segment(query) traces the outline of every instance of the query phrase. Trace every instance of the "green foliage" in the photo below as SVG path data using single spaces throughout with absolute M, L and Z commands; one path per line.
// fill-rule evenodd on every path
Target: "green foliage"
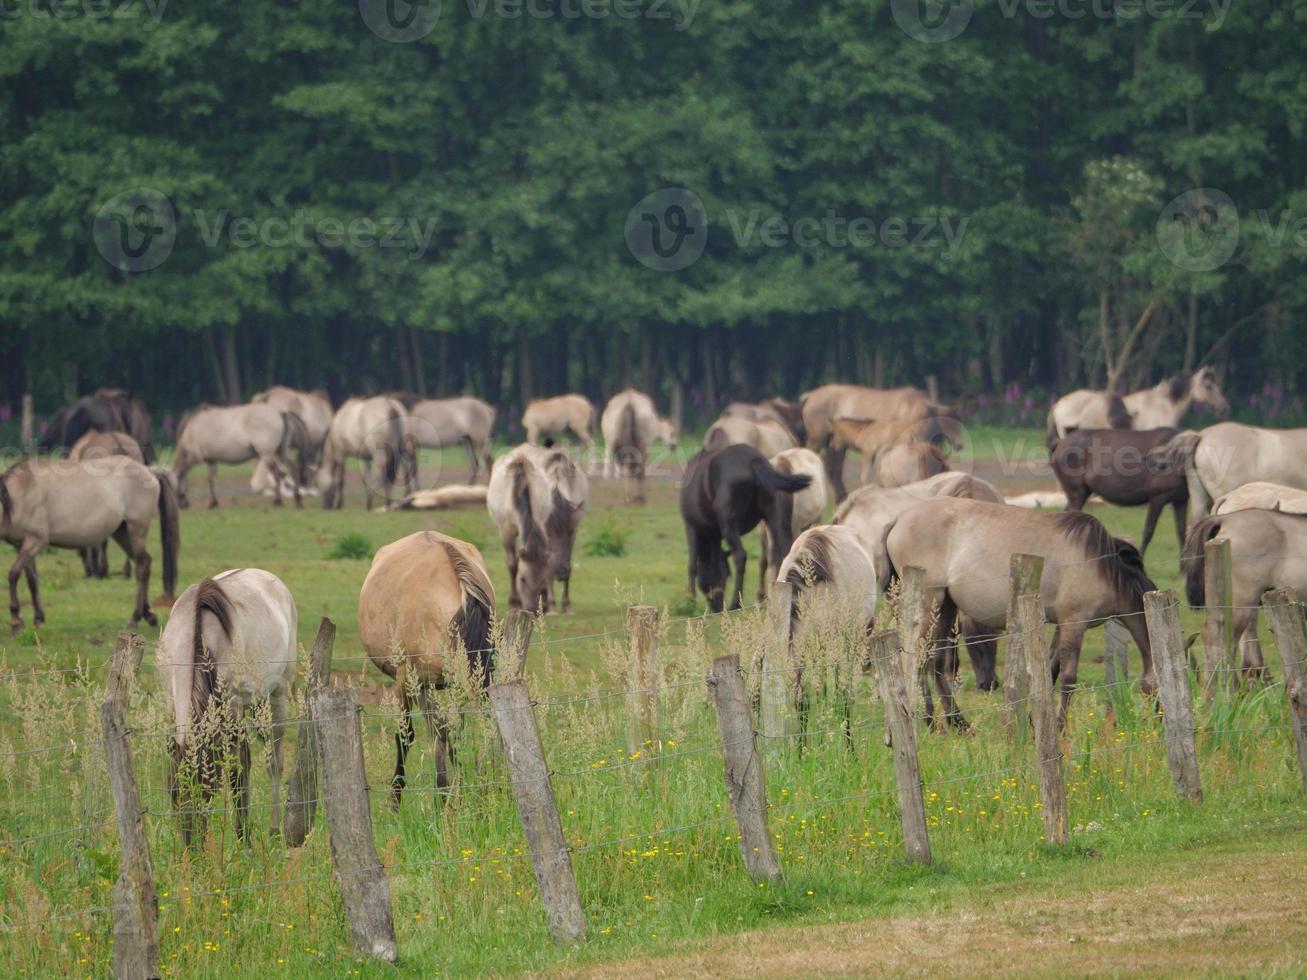
M 368 538 L 360 532 L 347 532 L 337 538 L 332 549 L 326 557 L 330 560 L 353 560 L 370 559 L 375 552 Z
M 610 513 L 605 522 L 589 535 L 583 547 L 585 554 L 594 557 L 623 557 L 627 551 L 628 530 L 618 526 Z

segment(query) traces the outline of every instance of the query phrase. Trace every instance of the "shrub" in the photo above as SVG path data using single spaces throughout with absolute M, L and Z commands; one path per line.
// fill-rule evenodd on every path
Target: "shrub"
M 349 532 L 339 537 L 326 557 L 330 560 L 346 560 L 369 559 L 373 556 L 374 550 L 366 536 L 358 532 Z
M 594 557 L 620 557 L 625 556 L 628 531 L 618 526 L 610 519 L 594 533 L 587 541 L 584 547 L 585 554 Z

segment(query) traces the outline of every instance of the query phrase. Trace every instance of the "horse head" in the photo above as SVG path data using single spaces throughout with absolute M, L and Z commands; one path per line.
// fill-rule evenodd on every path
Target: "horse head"
M 1194 404 L 1207 407 L 1220 417 L 1228 416 L 1230 406 L 1219 385 L 1214 369 L 1209 366 L 1204 366 L 1193 375 L 1190 385 L 1190 395 Z

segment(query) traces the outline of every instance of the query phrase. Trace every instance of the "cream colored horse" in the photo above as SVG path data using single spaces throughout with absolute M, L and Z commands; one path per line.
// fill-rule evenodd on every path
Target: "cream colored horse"
M 754 422 L 737 416 L 729 416 L 717 419 L 704 435 L 704 447 L 709 450 L 716 450 L 732 444 L 741 444 L 750 446 L 769 458 L 787 450 L 798 447 L 798 443 L 791 431 L 781 422 L 765 418 Z
M 610 399 L 601 416 L 600 427 L 604 440 L 603 478 L 608 479 L 620 472 L 625 478 L 625 499 L 627 503 L 643 503 L 645 499 L 645 477 L 649 452 L 656 439 L 674 449 L 677 441 L 675 427 L 671 420 L 659 417 L 652 400 L 646 395 L 628 387 Z
M 0 474 L 0 539 L 17 546 L 18 556 L 8 575 L 12 631 L 17 632 L 22 625 L 18 595 L 18 578 L 25 575 L 32 601 L 34 625 L 41 625 L 45 618 L 40 598 L 36 559 L 45 547 L 90 548 L 112 538 L 127 554 L 136 568 L 136 599 L 130 623 L 133 627 L 142 619 L 154 627 L 158 620 L 150 609 L 148 591 L 152 558 L 146 549 L 149 527 L 157 509 L 160 521 L 164 592 L 170 598 L 175 588 L 179 547 L 178 501 L 172 484 L 163 470 L 152 470 L 126 457 L 96 460 L 26 459 Z
M 539 447 L 524 444 L 499 457 L 492 468 L 487 494 L 487 509 L 498 530 L 505 555 L 510 585 L 510 608 L 523 608 L 533 613 L 547 608 L 551 569 L 551 553 L 545 525 L 554 510 L 553 486 L 540 465 L 541 452 Z
M 438 399 L 423 399 L 412 404 L 408 411 L 410 429 L 418 447 L 433 449 L 462 445 L 467 455 L 470 469 L 469 483 L 477 482 L 483 460 L 488 475 L 492 462 L 491 443 L 497 410 L 485 401 L 471 396 Z
M 430 530 L 417 532 L 381 548 L 374 557 L 359 597 L 359 634 L 366 653 L 376 667 L 395 681 L 403 713 L 402 727 L 395 737 L 397 754 L 390 804 L 397 810 L 405 783 L 405 757 L 415 738 L 412 697 L 414 693 L 437 744 L 437 789 L 448 786 L 449 722 L 436 711 L 430 692 L 448 686 L 452 677 L 466 676 L 475 689 L 489 685 L 492 667 L 491 628 L 497 601 L 480 551 L 472 544 Z M 451 656 L 465 661 L 451 669 Z
M 69 460 L 92 460 L 125 457 L 145 466 L 146 462 L 142 447 L 133 437 L 124 432 L 108 432 L 90 431 L 79 438 L 69 451 Z M 106 578 L 108 574 L 107 541 L 96 546 L 79 550 L 87 577 Z M 131 577 L 131 560 L 127 557 L 124 569 L 124 577 Z
M 240 763 L 232 775 L 240 839 L 247 837 L 250 796 L 250 721 L 246 720 L 259 701 L 268 701 L 270 750 L 267 754 L 271 832 L 275 836 L 281 833 L 282 738 L 287 721 L 288 699 L 296 671 L 298 614 L 291 592 L 276 575 L 261 569 L 248 567 L 223 572 L 188 588 L 174 605 L 155 654 L 160 684 L 175 720 L 169 783 L 174 804 L 183 807 L 183 837 L 189 845 L 196 827 L 196 810 L 210 799 L 215 789 L 215 751 L 223 747 L 238 750 Z M 202 799 L 189 801 L 181 789 L 180 771 L 189 756 Z M 229 699 L 232 704 L 225 731 L 219 714 L 212 723 L 205 721 Z
M 254 395 L 251 399 L 252 403 L 266 404 L 278 409 L 295 415 L 303 422 L 309 449 L 308 460 L 309 464 L 316 464 L 330 427 L 334 412 L 330 401 L 323 391 L 307 392 L 280 385 L 275 385 L 262 392 Z M 256 465 L 251 481 L 251 487 L 256 493 L 273 492 L 268 495 L 275 495 L 276 484 L 268 467 L 260 460 Z M 306 470 L 304 483 L 308 481 L 309 476 Z
M 583 470 L 561 449 L 542 450 L 529 447 L 534 450 L 537 464 L 545 475 L 551 489 L 551 508 L 544 526 L 549 549 L 551 577 L 547 592 L 546 611 L 570 612 L 570 581 L 572 570 L 572 559 L 577 532 L 589 499 L 589 482 Z M 563 596 L 561 606 L 555 604 L 554 581 L 562 582 Z
M 289 476 L 296 507 L 302 506 L 299 490 L 311 449 L 303 422 L 295 415 L 264 404 L 246 404 L 231 406 L 202 406 L 184 417 L 177 433 L 176 447 L 171 470 L 183 508 L 188 506 L 187 488 L 189 472 L 196 464 L 207 464 L 211 509 L 219 506 L 216 490 L 216 475 L 218 464 L 234 465 L 257 459 L 270 470 L 278 488 L 274 501 L 278 507 L 282 504 L 281 483 L 283 474 Z M 299 454 L 299 467 L 292 466 L 289 454 L 292 448 Z
M 592 463 L 595 449 L 594 434 L 596 415 L 595 407 L 585 396 L 578 394 L 566 394 L 554 397 L 531 400 L 522 416 L 522 424 L 526 433 L 526 442 L 535 445 L 540 445 L 546 440 L 552 440 L 568 431 L 588 450 Z
M 1217 516 L 1243 510 L 1262 509 L 1294 514 L 1307 514 L 1307 490 L 1298 489 L 1261 481 L 1254 481 L 1240 487 L 1218 500 L 1213 508 L 1213 515 Z
M 795 475 L 808 475 L 812 480 L 806 487 L 792 494 L 790 525 L 792 535 L 797 535 L 820 523 L 831 500 L 831 491 L 821 459 L 813 452 L 800 446 L 781 451 L 770 458 L 769 462 L 778 472 Z M 760 602 L 766 598 L 768 579 L 768 556 L 771 550 L 769 533 L 765 522 L 760 525 L 760 575 L 758 597 Z
M 1190 377 L 1180 375 L 1162 382 L 1151 388 L 1139 390 L 1119 398 L 1111 393 L 1086 389 L 1077 390 L 1058 399 L 1048 415 L 1049 437 L 1063 438 L 1070 431 L 1077 429 L 1129 428 L 1140 430 L 1168 427 L 1178 428 L 1185 414 L 1195 405 L 1209 408 L 1223 417 L 1230 408 L 1212 367 L 1202 367 Z
M 346 464 L 350 458 L 358 458 L 362 463 L 366 510 L 372 510 L 374 487 L 372 464 L 377 463 L 381 497 L 389 505 L 391 490 L 402 479 L 412 491 L 416 475 L 415 448 L 409 432 L 406 414 L 400 402 L 387 396 L 352 398 L 347 400 L 335 414 L 324 448 L 322 465 L 319 469 L 317 481 L 324 509 L 341 509 L 344 505 Z
M 876 482 L 883 487 L 897 487 L 921 481 L 949 471 L 949 466 L 941 451 L 936 446 L 926 443 L 896 444 L 878 455 L 876 459 Z
M 874 624 L 877 604 L 877 572 L 872 558 L 858 534 L 849 527 L 838 525 L 820 525 L 809 528 L 797 537 L 779 569 L 776 582 L 790 582 L 794 588 L 794 603 L 800 610 L 793 638 L 794 647 L 802 649 L 802 635 L 813 626 L 803 614 L 809 608 L 825 606 L 841 616 L 853 615 L 863 628 L 870 630 Z
M 874 475 L 881 486 L 898 486 L 930 477 L 948 469 L 941 454 L 929 448 L 929 444 L 943 433 L 929 420 L 871 420 L 840 417 L 833 421 L 830 448 L 838 453 L 852 448 L 863 456 L 860 481 L 867 484 Z

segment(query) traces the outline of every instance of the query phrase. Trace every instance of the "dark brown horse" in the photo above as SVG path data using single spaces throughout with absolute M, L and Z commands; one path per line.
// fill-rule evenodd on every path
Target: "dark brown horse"
M 680 505 L 689 551 L 689 591 L 693 598 L 697 582 L 713 612 L 721 612 L 725 604 L 725 589 L 728 576 L 727 557 L 721 546 L 725 540 L 735 567 L 735 580 L 729 608 L 740 608 L 747 556 L 741 537 L 763 522 L 767 527 L 772 567 L 779 568 L 792 546 L 791 514 L 792 494 L 809 486 L 810 476 L 785 474 L 775 469 L 757 449 L 738 443 L 714 451 L 702 450 L 691 459 L 681 488 Z
M 39 442 L 39 449 L 44 453 L 57 449 L 66 454 L 81 437 L 90 431 L 127 433 L 140 444 L 146 464 L 153 464 L 155 457 L 151 442 L 152 427 L 151 418 L 143 403 L 128 391 L 121 389 L 100 389 L 92 395 L 86 396 L 60 409 L 51 417 Z
M 1186 476 L 1182 469 L 1172 469 L 1147 456 L 1151 451 L 1169 442 L 1178 432 L 1172 428 L 1158 428 L 1144 431 L 1125 429 L 1076 429 L 1061 439 L 1052 438 L 1050 459 L 1054 473 L 1067 496 L 1069 510 L 1081 512 L 1091 494 L 1097 493 L 1110 503 L 1120 506 L 1148 506 L 1140 553 L 1146 552 L 1161 512 L 1168 505 L 1172 506 L 1179 545 L 1183 548 L 1186 530 L 1186 506 L 1189 498 Z

